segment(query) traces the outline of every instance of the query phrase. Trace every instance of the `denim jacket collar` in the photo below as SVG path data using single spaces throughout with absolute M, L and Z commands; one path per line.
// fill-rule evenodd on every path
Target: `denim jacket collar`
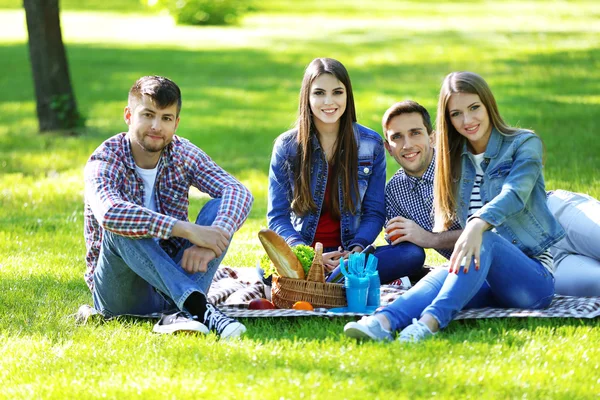
M 489 140 L 486 147 L 484 158 L 488 159 L 492 159 L 497 157 L 500 151 L 503 142 L 502 138 L 502 134 L 493 126 L 490 136 Z M 462 156 L 467 156 L 469 152 L 468 145 L 468 140 L 465 139 L 463 145 Z
M 311 129 L 310 137 L 313 150 L 322 150 L 321 147 L 320 143 L 318 139 L 318 134 L 315 128 L 313 126 Z M 353 130 L 355 141 L 357 145 L 357 147 L 360 146 L 359 133 L 358 126 L 357 128 L 357 123 L 353 122 Z

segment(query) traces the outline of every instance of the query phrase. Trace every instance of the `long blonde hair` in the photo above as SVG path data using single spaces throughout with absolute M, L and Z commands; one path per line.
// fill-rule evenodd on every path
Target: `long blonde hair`
M 434 184 L 434 204 L 435 216 L 434 231 L 443 231 L 448 229 L 456 219 L 457 199 L 457 190 L 461 172 L 461 155 L 466 139 L 454 127 L 450 119 L 448 104 L 450 97 L 455 93 L 466 93 L 478 95 L 487 112 L 493 127 L 502 134 L 507 135 L 516 134 L 523 131 L 506 124 L 499 113 L 496 101 L 489 86 L 481 76 L 472 72 L 453 72 L 445 77 L 440 92 L 437 111 L 436 132 L 436 166 Z

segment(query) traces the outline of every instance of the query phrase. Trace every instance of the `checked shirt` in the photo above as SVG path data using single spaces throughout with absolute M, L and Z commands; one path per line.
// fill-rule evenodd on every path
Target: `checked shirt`
M 433 188 L 435 165 L 435 155 L 428 168 L 421 178 L 411 176 L 406 174 L 403 169 L 399 169 L 389 181 L 386 185 L 385 189 L 386 209 L 386 222 L 395 217 L 400 216 L 412 220 L 424 229 L 430 232 L 433 230 L 434 221 L 433 204 Z M 452 249 L 434 249 L 439 253 L 446 258 L 449 259 L 452 253 Z M 461 229 L 460 224 L 456 222 L 451 226 L 450 230 Z
M 170 236 L 176 221 L 188 221 L 189 188 L 193 186 L 214 198 L 222 198 L 218 214 L 212 225 L 221 227 L 231 234 L 238 230 L 248 216 L 253 200 L 252 196 L 247 188 L 220 167 L 200 149 L 187 140 L 174 135 L 172 141 L 164 150 L 159 161 L 154 193 L 158 213 L 143 207 L 144 201 L 143 181 L 137 173 L 127 133 L 121 133 L 107 140 L 94 151 L 87 163 L 84 171 L 85 179 L 84 233 L 87 251 L 86 259 L 87 269 L 85 280 L 91 290 L 93 289 L 93 276 L 101 247 L 103 229 L 132 238 L 159 238 L 161 246 L 171 257 L 175 256 L 184 244 L 184 239 Z

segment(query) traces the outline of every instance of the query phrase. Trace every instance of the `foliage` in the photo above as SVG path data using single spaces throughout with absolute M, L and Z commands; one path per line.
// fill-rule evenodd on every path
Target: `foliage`
M 251 9 L 250 0 L 148 0 L 148 4 L 155 7 L 167 9 L 176 20 L 178 24 L 189 25 L 231 25 L 237 22 L 239 18 L 246 12 Z
M 50 103 L 50 107 L 56 114 L 62 128 L 65 129 L 85 127 L 85 117 L 77 111 L 74 100 L 70 94 L 54 95 Z
M 292 246 L 292 250 L 300 262 L 303 268 L 306 275 L 307 275 L 309 271 L 313 261 L 315 252 L 313 248 L 309 246 L 304 245 Z M 259 262 L 261 267 L 264 271 L 264 275 L 266 278 L 272 275 L 278 275 L 277 271 L 266 253 L 260 257 Z
M 303 268 L 306 276 L 307 275 L 312 265 L 312 262 L 314 258 L 315 252 L 313 248 L 309 246 L 304 245 L 292 246 L 292 250 L 297 257 L 301 264 Z

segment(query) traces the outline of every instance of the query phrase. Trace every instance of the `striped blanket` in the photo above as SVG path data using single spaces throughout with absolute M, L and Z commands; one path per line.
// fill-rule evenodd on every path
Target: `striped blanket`
M 248 310 L 248 304 L 251 300 L 265 297 L 265 286 L 258 278 L 253 268 L 239 268 L 221 267 L 215 275 L 208 297 L 209 301 L 217 306 L 224 312 L 233 317 L 290 317 L 313 316 L 329 317 L 344 316 L 358 316 L 362 313 L 333 313 L 325 309 L 316 309 L 312 311 L 278 309 L 274 310 Z M 600 317 L 600 297 L 573 297 L 556 295 L 550 307 L 542 310 L 536 310 L 505 308 L 486 308 L 462 310 L 455 319 L 497 318 L 506 317 L 540 317 L 545 318 L 554 317 L 593 318 Z M 407 289 L 398 285 L 381 285 L 381 304 L 385 305 L 391 303 Z

